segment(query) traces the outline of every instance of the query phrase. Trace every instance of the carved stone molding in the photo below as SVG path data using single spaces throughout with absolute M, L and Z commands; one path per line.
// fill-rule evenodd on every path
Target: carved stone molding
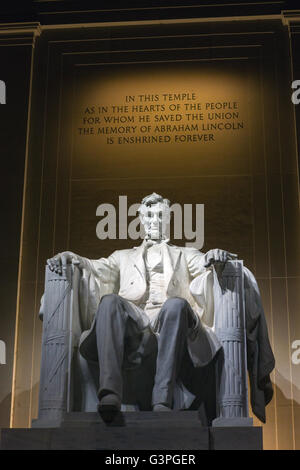
M 30 45 L 34 46 L 36 38 L 40 36 L 41 32 L 40 23 L 38 22 L 27 22 L 23 23 L 0 23 L 0 44 L 1 46 L 5 45 L 9 46 L 22 45 Z

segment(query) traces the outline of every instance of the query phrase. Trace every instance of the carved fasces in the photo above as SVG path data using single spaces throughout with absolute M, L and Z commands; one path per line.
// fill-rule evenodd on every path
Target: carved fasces
M 218 382 L 217 402 L 218 414 L 220 418 L 244 418 L 248 417 L 247 365 L 244 295 L 243 278 L 243 265 L 242 261 L 230 261 L 225 264 L 223 271 L 218 272 L 214 269 L 214 304 L 215 308 L 214 327 L 215 332 L 223 347 L 223 355 L 224 361 L 217 378 Z
M 73 304 L 73 291 L 72 286 L 75 280 L 76 268 L 70 265 L 63 274 L 59 274 L 52 271 L 46 265 L 45 290 L 41 306 L 41 312 L 43 319 L 43 329 L 41 371 L 40 391 L 39 406 L 39 419 L 55 420 L 60 419 L 63 413 L 71 410 L 72 368 L 72 363 L 74 348 L 74 322 L 76 322 L 76 311 Z

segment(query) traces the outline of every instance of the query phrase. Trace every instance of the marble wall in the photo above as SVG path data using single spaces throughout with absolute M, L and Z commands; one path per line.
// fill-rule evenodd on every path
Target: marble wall
M 275 393 L 273 400 L 267 409 L 267 424 L 263 426 L 265 449 L 300 448 L 300 398 L 299 365 L 291 364 L 292 342 L 300 338 L 299 307 L 299 238 L 297 154 L 294 110 L 290 98 L 291 68 L 288 27 L 279 19 L 207 22 L 199 20 L 141 24 L 78 28 L 44 28 L 35 49 L 24 220 L 18 306 L 19 306 L 12 414 L 12 426 L 25 428 L 37 414 L 41 335 L 41 324 L 38 318 L 39 300 L 43 290 L 45 260 L 57 252 L 70 250 L 92 258 L 109 255 L 114 249 L 127 248 L 140 242 L 129 240 L 99 240 L 96 235 L 96 207 L 103 202 L 118 205 L 119 195 L 128 195 L 128 205 L 139 201 L 146 194 L 155 190 L 174 202 L 205 205 L 205 238 L 203 250 L 219 247 L 235 252 L 256 275 L 262 293 L 271 341 L 276 360 L 276 368 L 272 375 Z M 226 100 L 239 102 L 244 125 L 240 131 L 217 131 L 213 142 L 134 144 L 107 144 L 105 138 L 92 134 L 78 135 L 85 108 L 94 104 L 109 104 L 108 99 L 120 104 L 125 95 L 142 95 L 143 85 L 151 94 L 174 93 L 185 88 L 195 92 L 201 102 Z

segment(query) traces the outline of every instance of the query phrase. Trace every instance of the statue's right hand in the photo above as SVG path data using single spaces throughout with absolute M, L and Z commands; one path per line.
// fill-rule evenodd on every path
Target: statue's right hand
M 80 262 L 76 254 L 75 254 L 71 252 L 67 251 L 65 252 L 59 253 L 52 258 L 48 259 L 47 262 L 48 267 L 49 266 L 50 270 L 55 272 L 59 274 L 61 274 L 65 272 L 67 268 L 67 265 L 72 263 L 73 264 L 79 265 L 81 263 Z

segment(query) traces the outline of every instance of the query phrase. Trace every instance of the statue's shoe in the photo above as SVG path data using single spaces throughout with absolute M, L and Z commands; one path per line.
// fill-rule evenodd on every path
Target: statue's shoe
M 121 401 L 117 395 L 113 394 L 109 394 L 105 396 L 99 401 L 98 408 L 98 412 L 105 423 L 110 423 L 115 420 L 116 416 L 119 414 L 121 407 Z
M 153 410 L 154 412 L 169 411 L 173 411 L 168 406 L 161 404 L 157 404 L 153 406 Z
M 98 405 L 98 409 L 108 410 L 109 409 L 119 411 L 121 408 L 121 401 L 117 395 L 113 393 L 110 393 L 101 398 Z

